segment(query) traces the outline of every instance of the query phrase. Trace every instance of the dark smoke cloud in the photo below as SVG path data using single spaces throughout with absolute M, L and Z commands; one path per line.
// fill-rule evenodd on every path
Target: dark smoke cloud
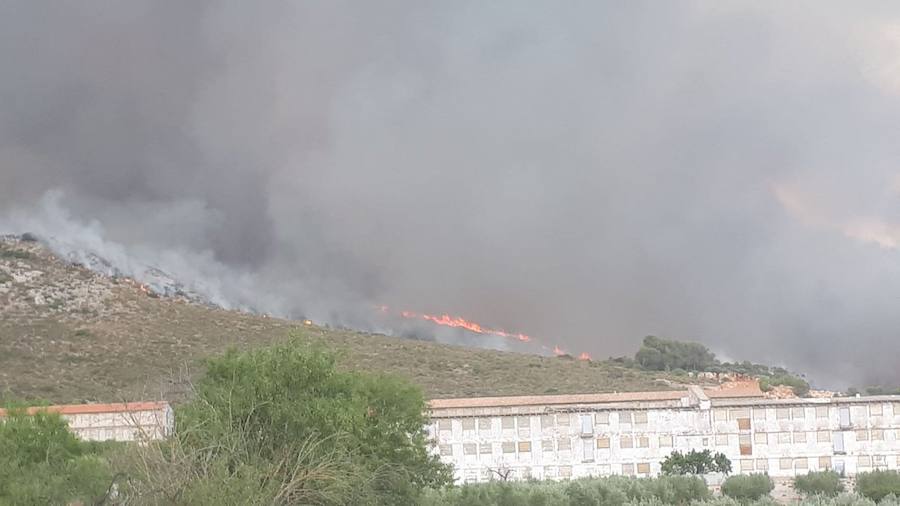
M 900 381 L 897 368 L 900 288 L 900 212 L 897 161 L 900 154 L 900 8 L 894 2 L 861 4 L 702 2 L 681 3 L 363 2 L 20 2 L 0 4 L 0 220 L 9 231 L 32 230 L 110 256 L 123 265 L 156 264 L 201 287 L 220 304 L 372 328 L 374 304 L 463 315 L 486 324 L 529 333 L 598 356 L 633 353 L 641 336 L 651 333 L 703 341 L 727 357 L 779 363 L 812 373 L 819 383 Z

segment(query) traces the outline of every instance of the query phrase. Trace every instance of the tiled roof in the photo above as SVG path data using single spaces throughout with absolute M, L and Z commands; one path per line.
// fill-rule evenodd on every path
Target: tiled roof
M 760 389 L 758 381 L 755 380 L 751 381 L 743 381 L 727 382 L 715 387 L 703 389 L 707 396 L 712 399 L 731 398 L 761 398 L 765 395 Z
M 58 413 L 64 415 L 133 412 L 158 410 L 167 408 L 169 406 L 167 402 L 135 402 L 131 403 L 90 404 L 72 405 L 35 406 L 27 408 L 26 413 L 30 415 L 39 412 L 45 412 Z M 6 409 L 0 409 L 0 416 L 6 416 Z
M 517 396 L 501 397 L 484 397 L 468 398 L 436 399 L 429 402 L 431 409 L 475 408 L 537 405 L 588 404 L 651 401 L 666 401 L 679 400 L 688 394 L 684 391 L 655 391 L 653 392 L 633 392 L 565 395 Z

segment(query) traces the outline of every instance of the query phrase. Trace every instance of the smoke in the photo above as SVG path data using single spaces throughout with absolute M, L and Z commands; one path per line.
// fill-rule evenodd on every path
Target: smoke
M 896 329 L 900 327 L 900 211 L 896 161 L 900 152 L 900 8 L 894 2 L 858 4 L 722 2 L 650 3 L 399 2 L 190 2 L 67 2 L 50 6 L 24 1 L 0 4 L 0 225 L 10 232 L 35 231 L 76 249 L 88 248 L 134 271 L 157 266 L 224 305 L 366 328 L 377 327 L 376 304 L 433 313 L 447 312 L 601 356 L 632 353 L 646 333 L 698 340 L 727 355 L 809 371 L 818 384 L 898 382 Z

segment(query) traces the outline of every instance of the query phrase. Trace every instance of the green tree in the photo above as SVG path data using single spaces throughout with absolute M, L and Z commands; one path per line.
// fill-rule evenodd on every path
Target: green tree
M 672 452 L 661 464 L 661 472 L 666 475 L 697 475 L 717 472 L 728 474 L 731 472 L 732 468 L 731 462 L 724 454 L 720 453 L 713 454 L 708 450 L 699 451 L 693 450 L 687 453 L 676 451 Z
M 839 474 L 834 471 L 817 471 L 795 477 L 793 485 L 795 490 L 805 495 L 817 495 L 833 497 L 844 491 L 844 487 Z
M 731 498 L 743 501 L 755 501 L 769 494 L 774 488 L 774 484 L 771 478 L 766 474 L 754 474 L 750 475 L 738 475 L 727 478 L 723 483 L 721 489 L 724 495 Z
M 641 347 L 635 355 L 635 359 L 644 369 L 653 370 L 667 370 L 682 369 L 688 371 L 702 371 L 707 370 L 719 364 L 714 354 L 707 348 L 699 343 L 683 342 L 660 338 L 653 336 L 646 336 L 643 341 Z
M 900 473 L 893 470 L 877 470 L 871 472 L 863 473 L 859 473 L 856 478 L 856 492 L 861 495 L 878 503 L 887 496 L 892 495 L 900 497 Z
M 79 441 L 68 429 L 67 424 L 58 414 L 41 412 L 30 415 L 19 409 L 11 409 L 0 423 L 0 504 L 32 505 L 65 504 L 71 501 L 91 501 L 104 495 L 111 479 L 111 474 L 105 461 L 98 456 L 102 446 Z
M 155 451 L 155 473 L 143 473 L 142 480 L 160 485 L 157 489 L 166 489 L 166 498 L 178 503 L 216 504 L 223 490 L 230 486 L 229 501 L 258 504 L 412 504 L 424 486 L 441 487 L 452 482 L 451 470 L 430 453 L 426 430 L 426 406 L 422 391 L 406 382 L 389 376 L 377 376 L 341 371 L 336 366 L 334 356 L 295 341 L 266 349 L 242 353 L 231 351 L 209 362 L 206 374 L 196 386 L 196 399 L 176 410 L 176 439 Z M 166 470 L 171 465 L 183 465 L 183 472 Z M 147 494 L 155 488 L 147 485 Z M 159 476 L 167 477 L 159 484 Z

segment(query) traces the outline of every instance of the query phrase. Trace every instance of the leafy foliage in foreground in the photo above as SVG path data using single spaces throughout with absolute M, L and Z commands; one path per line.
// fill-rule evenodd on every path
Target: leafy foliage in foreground
M 395 378 L 337 371 L 333 356 L 295 342 L 257 351 L 242 353 L 232 352 L 210 361 L 207 373 L 196 389 L 196 399 L 176 411 L 177 437 L 168 442 L 135 449 L 122 463 L 136 478 L 132 482 L 132 494 L 142 500 L 179 504 L 302 504 L 332 505 L 359 504 L 413 504 L 424 486 L 443 487 L 451 482 L 450 470 L 428 451 L 424 397 L 419 389 Z
M 858 474 L 856 480 L 856 489 L 857 493 L 876 502 L 880 501 L 889 496 L 900 497 L 900 473 L 893 470 L 877 470 L 871 472 Z
M 0 423 L 0 504 L 31 505 L 64 504 L 76 500 L 89 503 L 98 496 L 102 497 L 110 484 L 111 476 L 107 463 L 99 455 L 103 446 L 80 442 L 68 429 L 66 422 L 58 414 L 39 412 L 30 416 L 18 409 L 11 409 Z
M 745 501 L 754 501 L 768 495 L 774 488 L 774 484 L 771 478 L 766 474 L 754 474 L 750 475 L 737 475 L 727 478 L 723 483 L 721 489 L 724 495 L 734 499 Z
M 808 496 L 826 496 L 833 497 L 843 492 L 844 487 L 841 481 L 841 477 L 836 471 L 817 471 L 795 477 L 793 486 L 796 491 Z
M 697 475 L 711 473 L 718 473 L 729 474 L 732 470 L 732 465 L 730 461 L 724 454 L 720 453 L 712 454 L 709 449 L 701 451 L 693 450 L 687 453 L 682 453 L 679 451 L 672 452 L 661 464 L 661 472 L 666 475 L 686 475 L 690 474 Z
M 644 479 L 621 477 L 593 478 L 559 482 L 550 481 L 520 482 L 491 482 L 429 491 L 420 503 L 424 506 L 455 506 L 572 505 L 608 505 L 612 506 L 639 503 L 675 505 L 684 505 L 709 499 L 710 493 L 704 481 L 700 477 L 686 476 L 668 476 L 655 479 Z

